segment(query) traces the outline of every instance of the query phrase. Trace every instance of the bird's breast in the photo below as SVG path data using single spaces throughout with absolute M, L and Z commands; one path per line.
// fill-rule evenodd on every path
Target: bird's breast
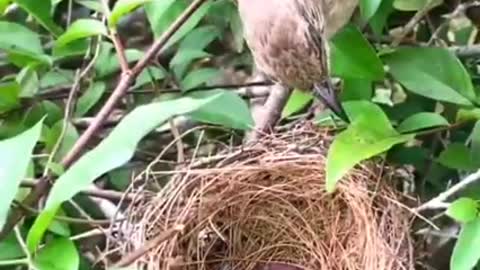
M 282 21 L 277 23 L 270 21 L 265 27 L 257 26 L 246 38 L 258 68 L 274 79 L 290 87 L 309 90 L 314 83 L 320 81 L 325 75 L 325 69 L 322 64 L 320 44 L 312 39 L 307 26 L 301 22 L 286 18 Z

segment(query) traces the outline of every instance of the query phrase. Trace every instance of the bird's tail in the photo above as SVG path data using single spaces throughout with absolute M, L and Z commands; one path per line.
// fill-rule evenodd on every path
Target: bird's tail
M 328 78 L 325 82 L 314 85 L 313 89 L 313 93 L 315 97 L 319 99 L 334 113 L 340 118 L 347 123 L 350 123 L 348 116 L 345 111 L 329 79 Z

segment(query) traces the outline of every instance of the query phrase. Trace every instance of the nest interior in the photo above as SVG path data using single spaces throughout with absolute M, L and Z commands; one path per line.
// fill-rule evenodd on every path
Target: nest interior
M 365 162 L 354 169 L 340 182 L 332 195 L 325 192 L 325 168 L 326 155 L 332 136 L 331 132 L 302 125 L 268 137 L 253 146 L 236 149 L 176 172 L 150 171 L 144 175 L 153 178 L 157 175 L 168 174 L 172 175 L 171 181 L 153 198 L 145 203 L 129 207 L 130 224 L 135 224 L 123 249 L 124 255 L 143 246 L 150 245 L 148 252 L 135 262 L 140 269 L 217 269 L 222 270 L 245 269 L 263 270 L 326 269 L 375 269 L 380 270 L 413 269 L 414 262 L 410 232 L 412 216 L 402 202 L 402 195 L 392 186 L 391 169 L 374 161 Z M 179 226 L 184 228 L 155 242 L 156 237 Z

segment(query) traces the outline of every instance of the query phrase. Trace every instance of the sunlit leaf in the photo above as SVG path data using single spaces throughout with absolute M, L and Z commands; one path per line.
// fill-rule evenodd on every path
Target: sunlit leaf
M 477 247 L 480 247 L 480 218 L 477 217 L 476 219 L 463 225 L 460 234 L 453 250 L 453 253 L 450 262 L 450 270 L 470 270 L 474 268 L 480 258 L 480 254 Z
M 80 19 L 73 22 L 67 30 L 57 39 L 56 43 L 56 47 L 62 47 L 76 40 L 95 36 L 102 35 L 107 35 L 107 29 L 101 21 L 93 19 Z
M 347 129 L 336 136 L 328 152 L 326 167 L 326 186 L 327 192 L 333 192 L 338 181 L 347 174 L 349 170 L 362 161 L 382 153 L 390 149 L 394 145 L 405 142 L 413 138 L 413 135 L 402 135 L 395 131 L 381 108 L 374 104 L 366 101 L 352 101 L 344 103 L 345 109 L 352 122 Z
M 382 2 L 382 0 L 360 0 L 360 9 L 364 20 L 369 20 L 376 12 L 380 6 Z
M 451 204 L 446 211 L 446 215 L 452 218 L 458 222 L 465 223 L 470 222 L 474 220 L 478 217 L 478 203 L 474 200 L 470 198 L 463 197 L 458 199 L 451 203 Z
M 124 16 L 140 6 L 152 0 L 119 0 L 117 1 L 116 1 L 114 6 L 108 19 L 108 23 L 110 28 L 115 28 L 120 19 Z
M 77 249 L 72 241 L 67 238 L 57 238 L 45 244 L 47 245 L 41 249 L 35 257 L 34 264 L 38 270 L 79 270 L 80 260 L 79 255 Z
M 435 127 L 442 126 L 448 126 L 449 124 L 447 120 L 439 114 L 435 113 L 425 112 L 415 114 L 409 117 L 402 122 L 400 124 L 397 128 L 398 131 L 402 133 L 412 132 L 412 131 Z
M 2 196 L 0 196 L 0 229 L 4 226 L 11 204 L 16 194 L 20 184 L 27 172 L 27 168 L 31 158 L 33 149 L 39 138 L 42 125 L 42 120 L 28 130 L 12 138 L 0 141 L 0 185 L 2 188 Z

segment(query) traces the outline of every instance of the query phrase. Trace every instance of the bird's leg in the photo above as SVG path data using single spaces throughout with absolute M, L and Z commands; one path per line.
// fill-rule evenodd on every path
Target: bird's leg
M 334 113 L 340 118 L 347 123 L 350 122 L 348 117 L 343 107 L 340 102 L 331 82 L 329 78 L 319 83 L 314 85 L 313 90 L 313 95 L 320 100 Z

